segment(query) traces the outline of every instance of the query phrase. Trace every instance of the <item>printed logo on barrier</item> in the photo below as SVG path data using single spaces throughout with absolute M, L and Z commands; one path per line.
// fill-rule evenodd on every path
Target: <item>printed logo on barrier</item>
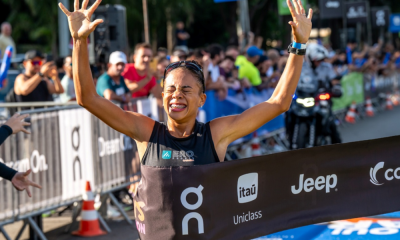
M 25 172 L 30 169 L 32 169 L 32 172 L 35 173 L 46 171 L 49 169 L 46 159 L 45 155 L 41 154 L 40 154 L 38 150 L 34 150 L 31 155 L 30 158 L 26 158 L 19 160 L 6 163 L 6 167 L 7 166 L 16 170 L 20 172 Z M 4 160 L 0 158 L 0 162 L 4 164 Z M 2 178 L 0 178 L 1 182 Z
M 238 179 L 237 188 L 238 202 L 241 203 L 245 203 L 250 202 L 256 199 L 258 194 L 258 173 L 250 173 L 242 175 Z
M 378 185 L 382 185 L 385 183 L 379 183 L 379 182 L 376 177 L 377 172 L 381 169 L 384 168 L 384 162 L 379 162 L 379 163 L 375 165 L 375 167 L 370 169 L 370 182 L 375 185 L 380 186 Z M 391 181 L 394 179 L 400 179 L 400 167 L 396 168 L 397 169 L 390 168 L 385 171 L 384 176 L 387 181 Z
M 198 188 L 192 187 L 187 188 L 182 192 L 181 197 L 181 202 L 184 207 L 189 210 L 196 210 L 201 206 L 203 202 L 203 198 L 202 191 L 205 188 L 201 185 L 200 184 Z M 189 233 L 188 224 L 189 220 L 193 218 L 197 220 L 198 224 L 198 234 L 203 234 L 204 232 L 204 222 L 202 217 L 199 213 L 195 212 L 191 212 L 187 214 L 186 214 L 182 221 L 182 235 L 188 235 Z M 191 193 L 193 193 L 197 195 L 197 201 L 195 204 L 191 204 L 187 202 L 187 195 Z
M 119 138 L 114 139 L 110 140 L 106 140 L 102 137 L 99 137 L 98 140 L 99 152 L 99 156 L 102 157 L 111 155 L 133 149 L 133 146 L 130 137 L 127 136 L 123 134 L 121 134 Z
M 304 189 L 305 192 L 310 192 L 314 190 L 314 188 L 317 190 L 321 190 L 325 188 L 326 193 L 329 193 L 331 189 L 335 188 L 337 184 L 337 175 L 335 174 L 325 176 L 327 177 L 321 176 L 317 177 L 315 181 L 313 178 L 307 178 L 304 182 L 304 174 L 300 174 L 298 186 L 297 190 L 295 185 L 291 186 L 291 190 L 293 194 L 297 194 L 301 193 Z
M 373 183 L 375 185 L 381 185 L 384 183 L 379 183 L 377 179 L 376 180 L 376 175 L 377 171 L 383 168 L 384 166 L 384 162 L 379 162 L 375 167 L 370 169 L 370 176 L 371 180 L 370 178 L 371 183 Z
M 163 150 L 162 154 L 162 158 L 165 159 L 171 159 L 172 155 L 171 151 L 169 150 Z
M 364 220 L 360 220 L 355 222 L 343 220 L 344 221 L 336 221 L 328 225 L 328 229 L 332 229 L 331 235 L 335 236 L 342 235 L 350 237 L 351 236 L 358 236 L 362 235 L 367 236 L 391 235 L 398 235 L 400 227 L 400 221 L 396 220 L 389 220 L 391 219 L 386 220 L 380 219 L 381 220 L 373 219 L 368 219 Z M 375 237 L 373 239 L 381 239 Z M 395 239 L 394 237 L 389 239 Z
M 140 233 L 145 234 L 145 222 L 144 224 L 145 217 L 143 211 L 143 207 L 145 207 L 145 203 L 143 202 L 138 202 L 134 201 L 134 212 L 135 216 L 136 224 L 137 229 Z

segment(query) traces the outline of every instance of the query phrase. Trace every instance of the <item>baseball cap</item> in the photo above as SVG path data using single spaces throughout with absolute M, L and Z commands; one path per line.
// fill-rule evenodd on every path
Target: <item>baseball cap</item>
M 125 53 L 124 53 L 120 51 L 116 51 L 112 53 L 111 52 L 109 59 L 109 63 L 112 64 L 124 63 L 125 64 L 127 63 L 127 59 Z
M 26 52 L 25 56 L 25 60 L 31 60 L 35 58 L 36 57 L 42 58 L 43 59 L 44 57 L 42 53 L 40 51 L 36 50 L 31 50 L 27 52 Z
M 262 56 L 263 54 L 263 50 L 262 50 L 255 46 L 252 46 L 248 48 L 247 51 L 247 55 L 250 57 L 258 56 Z

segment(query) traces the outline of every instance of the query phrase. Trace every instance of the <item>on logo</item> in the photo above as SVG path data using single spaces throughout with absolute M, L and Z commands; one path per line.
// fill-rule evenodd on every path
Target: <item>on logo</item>
M 202 185 L 198 185 L 200 186 L 198 188 L 192 187 L 187 188 L 182 192 L 181 197 L 181 202 L 184 207 L 189 210 L 195 210 L 199 208 L 202 204 L 203 200 L 202 190 L 204 189 Z M 196 212 L 192 212 L 185 215 L 185 216 L 182 221 L 182 235 L 188 235 L 188 223 L 190 219 L 194 218 L 197 220 L 198 224 L 198 231 L 199 235 L 204 233 L 204 224 L 202 216 L 198 213 Z M 196 203 L 194 204 L 189 204 L 187 201 L 187 195 L 191 193 L 195 193 L 196 194 L 198 199 Z
M 258 173 L 250 173 L 242 175 L 238 179 L 237 188 L 238 202 L 241 203 L 245 203 L 250 202 L 256 199 L 258 194 Z

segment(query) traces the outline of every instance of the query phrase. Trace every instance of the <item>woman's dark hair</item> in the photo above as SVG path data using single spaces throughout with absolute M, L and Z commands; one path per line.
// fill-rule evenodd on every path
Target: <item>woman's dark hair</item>
M 197 61 L 193 60 L 189 61 L 183 61 L 172 63 L 168 66 L 167 66 L 165 70 L 164 77 L 161 82 L 161 87 L 164 88 L 164 82 L 169 73 L 170 73 L 176 69 L 180 68 L 184 68 L 190 71 L 190 72 L 196 79 L 200 85 L 201 86 L 201 90 L 204 94 L 205 92 L 205 81 L 202 67 Z

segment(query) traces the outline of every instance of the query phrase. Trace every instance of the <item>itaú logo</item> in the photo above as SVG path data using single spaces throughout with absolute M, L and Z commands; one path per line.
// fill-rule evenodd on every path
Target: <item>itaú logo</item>
M 374 184 L 375 185 L 381 185 L 385 183 L 379 183 L 379 182 L 376 177 L 377 172 L 384 167 L 384 162 L 379 162 L 375 167 L 370 169 L 370 182 Z M 396 179 L 400 179 L 400 175 L 399 170 L 400 172 L 400 167 L 399 167 L 395 169 L 390 168 L 386 170 L 384 175 L 386 180 L 391 181 L 395 178 Z

